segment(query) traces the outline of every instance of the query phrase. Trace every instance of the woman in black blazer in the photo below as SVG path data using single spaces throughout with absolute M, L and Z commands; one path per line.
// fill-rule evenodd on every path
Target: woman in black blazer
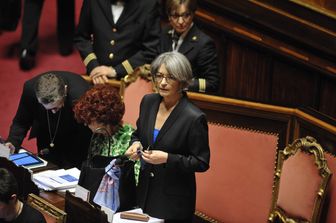
M 208 130 L 207 121 L 204 113 L 190 102 L 186 94 L 183 89 L 186 89 L 192 78 L 192 72 L 190 64 L 186 57 L 177 52 L 166 52 L 155 59 L 151 66 L 151 70 L 158 94 L 154 94 L 146 95 L 143 99 L 140 106 L 140 113 L 137 123 L 137 130 L 133 133 L 130 147 L 125 154 L 131 159 L 141 159 L 141 166 L 137 197 L 139 205 L 145 213 L 155 217 L 165 219 L 165 222 L 192 222 L 196 199 L 196 189 L 195 172 L 205 172 L 209 167 L 210 154 L 208 140 Z

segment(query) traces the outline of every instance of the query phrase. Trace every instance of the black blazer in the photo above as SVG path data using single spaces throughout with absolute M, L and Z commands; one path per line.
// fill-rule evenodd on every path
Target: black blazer
M 87 157 L 87 151 L 91 133 L 89 129 L 83 125 L 76 122 L 72 109 L 74 103 L 85 91 L 89 89 L 89 85 L 83 78 L 76 74 L 64 71 L 50 71 L 49 73 L 53 73 L 61 77 L 66 83 L 68 91 L 65 103 L 60 116 L 59 128 L 58 128 L 54 143 L 55 147 L 50 149 L 50 154 L 44 157 L 42 157 L 62 167 L 63 166 L 80 166 L 82 161 Z M 46 148 L 50 148 L 50 138 L 47 119 L 46 110 L 38 101 L 36 97 L 34 88 L 37 81 L 42 74 L 25 82 L 17 111 L 11 125 L 7 141 L 11 142 L 18 149 L 21 145 L 24 138 L 27 134 L 28 130 L 30 130 L 29 139 L 36 137 L 38 150 L 39 151 Z M 50 128 L 52 135 L 54 135 L 59 112 L 55 114 L 49 112 L 50 124 Z
M 113 66 L 115 69 L 119 78 L 131 73 L 137 67 L 152 61 L 157 54 L 157 50 L 159 42 L 160 22 L 159 9 L 157 0 L 129 0 L 125 1 L 125 7 L 121 15 L 116 24 L 114 23 L 112 13 L 110 0 L 84 0 L 82 7 L 78 26 L 75 38 L 75 43 L 86 66 L 88 75 L 97 66 L 102 65 Z
M 196 191 L 195 172 L 201 172 L 206 171 L 209 167 L 210 154 L 208 140 L 208 128 L 205 114 L 202 112 L 189 101 L 185 94 L 174 109 L 162 127 L 155 142 L 153 142 L 153 133 L 156 117 L 162 97 L 158 94 L 145 95 L 140 106 L 140 114 L 137 123 L 137 129 L 133 134 L 131 142 L 140 141 L 145 149 L 149 146 L 153 149 L 161 150 L 168 153 L 168 159 L 166 164 L 155 165 L 149 164 L 145 164 L 141 167 L 137 196 L 139 205 L 144 211 L 152 216 L 165 219 L 184 219 L 192 217 L 195 209 Z
M 189 90 L 199 92 L 210 92 L 214 93 L 217 92 L 220 84 L 218 65 L 216 48 L 213 40 L 207 35 L 203 32 L 194 24 L 189 31 L 185 37 L 178 51 L 186 56 L 190 62 L 193 70 L 193 74 L 194 78 L 193 84 L 189 88 Z M 160 36 L 160 53 L 172 51 L 172 35 L 173 31 L 171 27 L 169 26 L 163 29 Z M 205 80 L 205 87 L 203 84 Z

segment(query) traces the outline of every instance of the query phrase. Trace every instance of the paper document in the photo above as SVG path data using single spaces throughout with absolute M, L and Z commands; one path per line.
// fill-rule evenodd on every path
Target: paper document
M 80 172 L 81 171 L 76 168 L 72 168 L 72 169 L 63 170 L 65 169 L 54 170 L 49 170 L 33 174 L 33 180 L 41 189 L 50 190 L 61 190 L 75 188 L 78 183 Z

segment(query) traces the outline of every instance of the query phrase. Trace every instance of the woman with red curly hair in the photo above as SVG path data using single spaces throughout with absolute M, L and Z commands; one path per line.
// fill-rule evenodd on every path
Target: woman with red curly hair
M 125 106 L 121 98 L 117 89 L 107 84 L 98 84 L 95 85 L 83 95 L 79 99 L 76 103 L 73 109 L 75 118 L 78 122 L 88 126 L 94 134 L 94 136 L 91 142 L 91 151 L 99 151 L 100 155 L 107 156 L 119 156 L 124 154 L 128 147 L 134 129 L 129 124 L 123 125 L 122 120 L 125 110 Z M 139 171 L 139 164 L 135 164 L 135 170 L 136 176 Z

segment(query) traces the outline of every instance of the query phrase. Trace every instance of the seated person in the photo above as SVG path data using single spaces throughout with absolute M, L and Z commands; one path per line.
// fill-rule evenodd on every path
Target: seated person
M 19 200 L 17 196 L 18 194 L 18 185 L 16 180 L 14 176 L 6 169 L 0 167 L 0 223 L 11 223 L 9 222 L 18 223 L 46 223 L 44 216 L 38 211 L 30 206 L 25 204 Z
M 191 64 L 193 72 L 193 81 L 189 88 L 190 91 L 213 93 L 217 93 L 220 83 L 218 65 L 216 48 L 213 40 L 196 26 L 193 22 L 193 20 L 197 6 L 197 0 L 166 0 L 166 12 L 169 19 L 170 26 L 162 28 L 160 38 L 160 54 L 169 51 L 177 51 L 183 54 L 187 57 Z
M 100 151 L 100 154 L 106 156 L 116 156 L 123 155 L 127 149 L 133 132 L 134 130 L 130 124 L 122 125 L 122 120 L 125 110 L 125 106 L 121 98 L 117 89 L 107 84 L 96 84 L 82 96 L 76 103 L 74 107 L 74 112 L 75 118 L 79 123 L 83 123 L 91 129 L 93 133 L 101 133 L 106 137 L 93 137 L 91 144 L 91 151 Z M 139 162 L 135 166 L 136 177 L 139 170 Z
M 50 71 L 37 76 L 25 82 L 18 109 L 12 123 L 7 140 L 7 145 L 18 151 L 28 131 L 30 130 L 29 139 L 36 137 L 37 141 L 37 148 L 40 156 L 45 159 L 52 162 L 62 168 L 69 168 L 75 166 L 80 167 L 82 162 L 87 156 L 86 152 L 89 144 L 90 136 L 90 132 L 88 128 L 81 125 L 75 121 L 72 109 L 74 101 L 78 99 L 85 91 L 89 89 L 89 85 L 83 78 L 76 74 L 64 71 Z

